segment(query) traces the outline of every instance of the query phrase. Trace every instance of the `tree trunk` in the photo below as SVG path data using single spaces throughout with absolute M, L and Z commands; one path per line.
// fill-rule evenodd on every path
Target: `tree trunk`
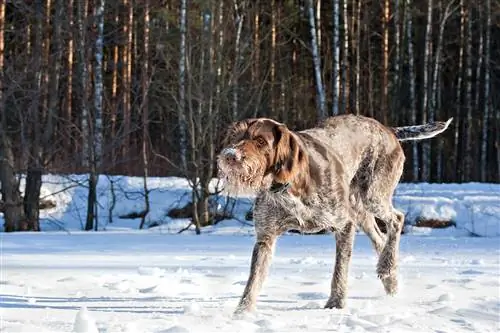
M 339 9 L 339 4 L 340 0 L 332 0 L 332 24 L 333 34 L 332 47 L 333 49 L 332 66 L 333 71 L 332 76 L 332 115 L 338 115 L 339 113 L 340 85 L 340 47 L 339 28 L 340 30 L 339 21 L 340 12 Z
M 456 166 L 454 169 L 455 173 L 453 178 L 459 181 L 463 181 L 463 170 L 462 166 L 464 153 L 461 139 L 462 128 L 464 121 L 462 118 L 462 102 L 463 76 L 465 40 L 465 29 L 467 18 L 465 7 L 465 0 L 460 0 L 460 9 L 461 13 L 460 28 L 460 36 L 459 53 L 457 74 L 456 97 L 456 113 L 455 118 L 454 141 L 454 161 Z
M 430 92 L 429 75 L 431 62 L 433 43 L 432 38 L 433 16 L 433 0 L 428 0 L 427 15 L 427 20 L 425 34 L 425 47 L 422 74 L 422 87 L 423 93 L 421 114 L 422 112 L 422 123 L 429 121 L 435 120 L 428 117 L 433 115 L 429 107 L 429 96 Z M 430 170 L 431 156 L 430 141 L 427 140 L 422 143 L 422 180 L 427 182 L 430 181 Z
M 6 24 L 5 20 L 6 2 L 1 0 L 0 5 L 0 185 L 0 192 L 2 196 L 3 207 L 4 227 L 4 232 L 12 232 L 24 229 L 25 223 L 25 219 L 21 196 L 19 189 L 19 183 L 14 170 L 15 161 L 10 139 L 7 130 L 7 126 L 6 122 L 8 117 L 5 107 L 6 102 L 4 93 L 6 88 L 4 74 L 6 69 L 5 64 L 5 38 L 4 34 Z
M 90 168 L 88 183 L 87 211 L 86 216 L 85 231 L 89 231 L 94 229 L 97 230 L 98 226 L 98 221 L 96 212 L 97 208 L 96 202 L 97 200 L 97 184 L 98 182 L 97 177 L 97 173 L 95 169 L 95 165 L 93 163 Z
M 255 12 L 253 22 L 253 52 L 254 54 L 252 64 L 252 79 L 253 85 L 257 87 L 262 84 L 261 81 L 260 64 L 261 60 L 260 51 L 261 46 L 260 27 L 260 22 L 259 1 L 255 1 L 254 4 L 255 8 Z M 260 108 L 261 98 L 256 101 L 253 111 L 252 116 L 256 118 Z M 222 40 L 220 43 L 220 49 L 222 46 Z M 222 7 L 223 2 L 220 2 L 220 6 Z M 220 64 L 223 61 L 219 61 Z M 263 91 L 260 88 L 259 91 Z M 258 96 L 261 96 L 260 92 Z
M 77 21 L 76 38 L 77 62 L 79 97 L 79 109 L 81 113 L 81 142 L 83 143 L 82 148 L 82 165 L 88 167 L 89 156 L 88 155 L 89 148 L 88 144 L 89 140 L 89 129 L 88 120 L 89 116 L 88 103 L 88 95 L 87 91 L 88 87 L 88 79 L 89 75 L 87 65 L 86 49 L 87 45 L 86 40 L 86 33 L 87 29 L 84 23 L 87 19 L 87 12 L 88 0 L 77 1 Z
M 95 43 L 94 57 L 95 61 L 94 76 L 94 112 L 93 116 L 94 122 L 93 127 L 93 141 L 92 143 L 94 151 L 94 160 L 90 163 L 96 163 L 96 168 L 100 168 L 102 160 L 103 138 L 103 97 L 104 93 L 103 70 L 103 66 L 104 50 L 103 46 L 104 42 L 104 22 L 105 0 L 98 0 L 96 10 L 96 15 L 95 19 L 96 21 L 97 35 Z
M 102 156 L 102 125 L 103 85 L 103 48 L 104 26 L 104 20 L 105 0 L 99 0 L 97 4 L 95 15 L 95 24 L 97 32 L 94 49 L 94 57 L 95 61 L 94 72 L 94 107 L 93 118 L 89 116 L 88 123 L 89 127 L 88 148 L 88 165 L 90 165 L 89 176 L 89 185 L 87 203 L 87 213 L 85 230 L 98 230 L 98 222 L 97 187 L 99 178 L 98 174 Z
M 466 10 L 467 19 L 466 24 L 466 29 L 467 31 L 466 36 L 465 58 L 466 62 L 465 66 L 465 103 L 466 115 L 464 119 L 465 130 L 464 137 L 465 153 L 463 161 L 463 168 L 464 176 L 463 181 L 471 181 L 474 176 L 472 172 L 473 168 L 472 163 L 474 157 L 472 132 L 473 121 L 472 114 L 472 37 L 472 20 L 470 7 L 470 3 L 469 1 Z
M 390 6 L 390 0 L 384 0 L 384 4 L 382 22 L 382 28 L 383 32 L 382 45 L 382 91 L 380 105 L 380 110 L 383 115 L 379 120 L 383 122 L 384 124 L 388 124 L 387 113 L 388 115 L 388 105 L 389 83 L 389 40 Z
M 4 61 L 5 43 L 4 39 L 5 25 L 5 17 L 6 5 L 6 1 L 1 1 L 0 4 L 0 103 L 3 103 L 3 93 L 4 85 L 3 87 L 4 81 L 3 82 L 4 79 L 3 74 L 5 69 L 4 66 Z M 3 104 L 0 104 L 1 110 L 5 110 L 3 108 Z
M 482 132 L 481 145 L 481 155 L 480 164 L 481 176 L 480 178 L 482 182 L 486 182 L 488 180 L 487 167 L 488 155 L 487 157 L 488 139 L 488 129 L 490 124 L 489 120 L 490 102 L 491 104 L 490 91 L 490 76 L 491 66 L 490 62 L 491 56 L 491 0 L 486 0 L 486 5 L 485 12 L 486 10 L 485 43 L 485 70 L 483 98 L 484 102 L 483 111 Z M 500 162 L 498 166 L 499 170 L 497 181 L 500 181 Z M 500 151 L 500 146 L 496 148 Z M 499 152 L 497 156 L 500 156 Z
M 270 87 L 269 91 L 271 96 L 270 97 L 270 108 L 272 117 L 277 117 L 276 106 L 276 98 L 275 94 L 276 78 L 276 57 L 277 47 L 276 43 L 277 37 L 277 29 L 276 0 L 270 0 L 271 8 L 271 37 L 270 60 L 269 58 L 270 66 Z
M 417 123 L 416 91 L 416 83 L 415 60 L 413 44 L 413 15 L 412 8 L 413 10 L 412 0 L 406 0 L 407 7 L 405 11 L 405 15 L 407 15 L 406 21 L 407 27 L 408 59 L 409 74 L 410 114 L 410 121 L 412 125 Z M 419 161 L 418 146 L 414 143 L 412 146 L 412 176 L 414 182 L 419 181 L 419 168 L 420 164 Z
M 392 119 L 390 121 L 391 124 L 400 124 L 401 113 L 399 111 L 401 107 L 401 72 L 400 72 L 402 65 L 401 56 L 402 46 L 401 39 L 400 6 L 401 5 L 399 0 L 395 0 L 394 7 L 394 28 L 395 34 L 394 38 L 395 44 L 395 55 L 394 64 L 393 87 L 391 93 L 391 97 L 390 110 L 392 115 Z
M 361 34 L 362 27 L 361 20 L 361 10 L 363 2 L 361 0 L 357 0 L 356 15 L 356 20 L 357 24 L 356 31 L 356 54 L 355 85 L 354 89 L 355 93 L 354 99 L 355 103 L 355 111 L 356 115 L 359 115 L 361 111 L 361 107 L 360 103 L 362 98 L 361 91 L 361 49 L 362 51 Z
M 311 41 L 311 45 L 315 77 L 316 85 L 316 101 L 317 119 L 320 120 L 324 119 L 326 116 L 326 101 L 323 83 L 322 80 L 321 62 L 319 53 L 315 20 L 315 14 L 314 9 L 313 0 L 308 0 L 308 6 L 309 20 Z
M 66 126 L 63 127 L 65 131 L 65 137 L 66 139 L 63 144 L 67 154 L 65 154 L 66 158 L 73 159 L 71 152 L 73 152 L 75 143 L 73 129 L 68 125 L 73 123 L 73 91 L 74 51 L 74 36 L 70 35 L 67 46 L 67 64 L 66 68 L 67 78 L 65 115 Z M 67 18 L 65 28 L 68 31 L 74 31 L 74 18 L 73 16 L 74 0 L 68 0 L 67 11 Z
M 342 11 L 343 19 L 343 40 L 341 49 L 342 51 L 342 60 L 341 79 L 342 77 L 341 86 L 341 90 L 342 92 L 340 104 L 340 113 L 346 113 L 348 109 L 349 89 L 349 79 L 348 75 L 349 57 L 349 27 L 348 22 L 349 18 L 348 11 L 348 5 L 347 7 L 348 0 L 343 0 L 343 7 Z
M 3 211 L 4 217 L 4 228 L 5 232 L 23 231 L 27 229 L 21 195 L 19 189 L 19 182 L 16 176 L 13 166 L 15 161 L 10 139 L 4 131 L 5 127 L 4 123 L 5 119 L 2 119 L 2 129 L 0 145 L 0 176 L 2 200 L 4 207 Z M 2 112 L 2 118 L 4 118 L 4 113 Z
M 24 198 L 23 199 L 23 208 L 25 213 L 27 230 L 34 231 L 40 231 L 39 216 L 39 201 L 42 179 L 43 160 L 45 141 L 51 133 L 46 134 L 44 130 L 43 139 L 41 130 L 44 125 L 45 118 L 40 116 L 40 110 L 44 108 L 45 88 L 42 87 L 48 83 L 42 83 L 42 74 L 46 70 L 42 64 L 45 58 L 43 44 L 43 18 L 44 14 L 42 1 L 38 0 L 35 5 L 36 25 L 34 52 L 37 59 L 36 64 L 37 69 L 36 74 L 36 88 L 38 93 L 38 97 L 33 99 L 33 103 L 30 112 L 30 122 L 33 135 L 30 143 L 27 173 Z M 47 115 L 47 126 L 53 124 L 52 117 L 54 110 L 57 105 L 59 73 L 59 63 L 53 62 L 50 75 L 51 94 L 49 104 L 49 112 Z M 54 29 L 53 43 L 55 52 L 59 51 L 60 33 L 60 27 Z M 60 14 L 60 7 L 56 12 Z M 51 14 L 47 9 L 47 15 Z M 50 132 L 51 128 L 46 129 Z
M 187 173 L 187 125 L 185 113 L 186 111 L 186 58 L 187 54 L 186 45 L 187 23 L 187 0 L 181 0 L 180 17 L 180 48 L 179 71 L 179 92 L 178 115 L 179 141 L 179 150 L 182 172 Z
M 42 183 L 42 167 L 36 168 L 31 167 L 28 170 L 26 178 L 25 192 L 23 200 L 23 206 L 25 214 L 26 220 L 26 226 L 27 230 L 32 231 L 40 231 L 39 212 L 39 205 L 40 195 Z
M 142 152 L 143 174 L 143 186 L 145 206 L 143 213 L 141 216 L 140 230 L 144 227 L 147 216 L 150 210 L 149 191 L 147 183 L 149 172 L 148 150 L 149 128 L 149 100 L 148 91 L 150 78 L 149 57 L 149 45 L 150 23 L 150 11 L 149 0 L 144 1 L 143 43 L 143 55 L 141 75 L 141 85 L 142 105 L 141 109 L 142 113 Z
M 119 68 L 121 59 L 120 56 L 120 48 L 117 44 L 113 46 L 111 65 L 112 69 L 111 97 L 110 110 L 109 109 L 110 117 L 110 131 L 109 135 L 110 137 L 109 141 L 113 141 L 117 134 L 118 116 L 117 116 L 120 105 L 119 96 Z M 116 165 L 117 162 L 116 159 L 118 151 L 114 145 L 110 150 L 111 157 L 110 158 L 112 165 Z M 117 28 L 120 26 L 120 6 L 115 6 L 115 14 L 114 22 Z
M 240 75 L 241 47 L 241 35 L 243 27 L 244 19 L 244 15 L 241 14 L 244 8 L 240 8 L 238 5 L 237 0 L 234 0 L 236 28 L 235 51 L 234 69 L 232 79 L 232 93 L 233 97 L 232 102 L 232 119 L 235 120 L 237 119 L 238 110 L 239 106 L 238 99 L 239 101 L 239 93 L 238 76 Z M 220 28 L 221 33 L 223 28 Z
M 132 54 L 133 40 L 134 18 L 134 4 L 133 0 L 124 0 L 125 12 L 125 21 L 123 25 L 123 34 L 125 38 L 125 45 L 123 46 L 122 65 L 122 98 L 123 118 L 122 125 L 123 123 L 122 142 L 122 159 L 126 161 L 130 160 L 129 151 L 131 144 L 131 133 L 132 99 L 131 95 L 133 90 L 132 69 L 132 61 L 133 63 Z

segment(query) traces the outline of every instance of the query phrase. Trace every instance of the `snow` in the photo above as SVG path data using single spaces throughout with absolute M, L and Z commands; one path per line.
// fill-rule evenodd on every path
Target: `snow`
M 98 333 L 99 331 L 97 327 L 96 323 L 94 319 L 90 314 L 86 306 L 82 306 L 76 316 L 74 325 L 73 332 L 82 333 Z
M 70 234 L 55 232 L 1 234 L 0 315 L 0 332 L 284 332 L 468 332 L 498 332 L 500 328 L 500 250 L 498 238 L 404 235 L 401 240 L 400 261 L 400 292 L 395 296 L 386 296 L 375 272 L 377 258 L 366 235 L 357 235 L 349 278 L 349 290 L 347 308 L 328 310 L 322 308 L 328 298 L 335 251 L 334 238 L 330 235 L 284 235 L 279 240 L 269 275 L 258 299 L 256 312 L 236 319 L 232 315 L 246 282 L 254 236 L 206 233 L 198 236 L 190 234 L 175 235 L 135 231 L 91 232 L 74 231 Z
M 406 231 L 423 235 L 435 234 L 460 236 L 465 235 L 496 237 L 500 236 L 500 184 L 481 183 L 448 184 L 402 183 L 397 187 L 393 202 L 396 208 L 404 212 L 408 226 Z M 42 198 L 56 201 L 57 207 L 41 211 L 42 230 L 46 231 L 63 230 L 69 232 L 82 230 L 85 223 L 87 192 L 87 177 L 83 175 L 43 175 Z M 140 219 L 123 219 L 119 217 L 134 212 L 139 212 L 144 208 L 143 179 L 139 177 L 111 176 L 100 176 L 98 186 L 98 196 L 99 208 L 98 212 L 99 230 L 115 231 L 138 230 Z M 190 199 L 190 190 L 188 182 L 184 178 L 168 177 L 149 177 L 146 183 L 151 191 L 150 200 L 151 209 L 146 219 L 146 225 L 160 225 L 153 232 L 176 233 L 189 224 L 188 220 L 171 218 L 166 215 L 169 209 L 185 205 Z M 245 214 L 252 206 L 252 197 L 237 197 L 233 219 L 224 221 L 215 228 L 206 228 L 204 232 L 222 234 L 253 234 L 252 224 L 244 219 Z M 453 221 L 457 227 L 442 230 L 410 227 L 419 218 Z M 215 204 L 220 208 L 226 204 L 227 197 L 220 196 Z M 114 209 L 110 209 L 112 204 L 111 195 L 111 184 L 117 197 Z M 211 185 L 214 190 L 218 184 L 215 178 Z M 25 184 L 21 180 L 21 190 Z
M 375 272 L 377 258 L 367 237 L 359 231 L 356 240 L 350 273 L 347 309 L 324 310 L 323 306 L 328 298 L 335 251 L 334 238 L 330 235 L 309 235 L 287 234 L 280 238 L 268 278 L 258 299 L 256 312 L 237 319 L 232 315 L 247 281 L 254 236 L 252 223 L 243 218 L 252 205 L 252 197 L 239 197 L 235 202 L 234 218 L 203 229 L 199 236 L 191 229 L 179 235 L 178 231 L 190 222 L 185 219 L 171 219 L 166 214 L 170 208 L 185 205 L 189 200 L 189 184 L 182 178 L 148 178 L 151 209 L 145 224 L 155 226 L 138 231 L 139 219 L 120 219 L 122 215 L 140 211 L 144 207 L 141 178 L 114 176 L 100 176 L 98 189 L 99 213 L 99 232 L 82 232 L 86 212 L 87 178 L 82 175 L 44 175 L 41 197 L 57 202 L 57 207 L 41 211 L 43 233 L 0 233 L 0 332 L 277 332 L 483 332 L 500 332 L 500 184 L 471 183 L 463 184 L 399 184 L 393 204 L 405 213 L 407 226 L 401 240 L 399 268 L 400 292 L 394 297 L 386 296 Z M 411 226 L 419 218 L 454 221 L 455 227 L 436 229 Z M 111 210 L 110 184 L 116 192 L 116 206 Z M 228 199 L 220 196 L 213 204 L 223 207 Z

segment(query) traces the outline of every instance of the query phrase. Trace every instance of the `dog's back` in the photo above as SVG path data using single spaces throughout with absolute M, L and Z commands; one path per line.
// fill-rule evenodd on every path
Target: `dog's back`
M 303 140 L 309 151 L 311 162 L 330 168 L 332 163 L 340 163 L 347 184 L 351 184 L 354 178 L 358 178 L 360 181 L 374 174 L 377 164 L 386 163 L 392 163 L 394 159 L 404 159 L 404 153 L 398 140 L 391 129 L 373 119 L 362 116 L 348 115 L 341 115 L 328 118 L 317 127 L 298 132 L 298 134 Z M 329 152 L 322 152 L 317 150 L 325 150 Z M 327 159 L 331 163 L 325 163 Z M 336 177 L 341 176 L 336 173 Z

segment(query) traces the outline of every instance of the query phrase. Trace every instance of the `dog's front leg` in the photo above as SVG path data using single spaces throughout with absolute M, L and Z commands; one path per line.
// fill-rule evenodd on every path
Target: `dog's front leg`
M 346 303 L 348 278 L 349 267 L 352 255 L 355 232 L 356 228 L 353 222 L 349 222 L 343 229 L 338 231 L 335 233 L 336 243 L 336 253 L 335 266 L 331 286 L 331 294 L 324 308 L 344 308 Z
M 238 306 L 235 312 L 235 314 L 252 311 L 255 309 L 256 299 L 264 281 L 267 275 L 269 266 L 271 262 L 275 246 L 277 235 L 257 235 L 257 239 L 253 251 L 249 277 L 244 291 Z

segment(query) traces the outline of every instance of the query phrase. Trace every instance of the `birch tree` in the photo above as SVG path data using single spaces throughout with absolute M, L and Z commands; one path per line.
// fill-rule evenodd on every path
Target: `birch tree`
M 86 63 L 87 63 L 86 51 L 87 47 L 86 38 L 87 38 L 86 33 L 87 29 L 85 22 L 87 18 L 88 0 L 82 0 L 80 1 L 76 1 L 76 19 L 77 23 L 76 32 L 76 42 L 77 64 L 79 100 L 79 109 L 81 113 L 81 126 L 82 156 L 81 160 L 83 166 L 88 167 L 89 155 L 88 157 L 89 147 L 89 127 L 88 120 L 89 116 L 88 99 L 88 83 L 89 75 Z
M 322 79 L 321 62 L 319 53 L 315 20 L 315 14 L 313 0 L 308 0 L 308 7 L 309 21 L 311 40 L 311 46 L 314 68 L 316 87 L 317 115 L 318 119 L 324 119 L 326 116 L 326 98 L 323 84 Z
M 148 94 L 150 78 L 150 70 L 149 66 L 150 52 L 150 4 L 149 0 L 145 0 L 143 6 L 143 46 L 142 44 L 143 55 L 141 73 L 141 94 L 142 102 L 141 106 L 142 118 L 142 156 L 143 178 L 144 208 L 140 215 L 141 215 L 141 221 L 139 226 L 139 230 L 143 228 L 150 210 L 150 202 L 149 195 L 150 191 L 148 187 L 149 165 L 148 149 L 149 133 L 149 96 Z
M 187 170 L 187 127 L 185 111 L 186 111 L 186 55 L 187 51 L 186 46 L 187 22 L 187 0 L 181 0 L 180 15 L 180 48 L 179 55 L 180 53 L 179 66 L 179 86 L 178 119 L 179 143 L 180 158 L 182 170 Z
M 99 170 L 102 158 L 102 152 L 103 136 L 102 130 L 103 98 L 104 91 L 103 82 L 103 62 L 104 20 L 105 0 L 98 0 L 95 12 L 95 23 L 97 34 L 94 47 L 94 57 L 95 61 L 93 82 L 94 92 L 93 117 L 89 114 L 87 122 L 89 126 L 88 149 L 89 149 L 88 156 L 89 160 L 88 164 L 90 168 L 88 184 L 87 212 L 85 230 L 98 230 L 98 215 L 97 192 L 97 188 L 99 177 Z

